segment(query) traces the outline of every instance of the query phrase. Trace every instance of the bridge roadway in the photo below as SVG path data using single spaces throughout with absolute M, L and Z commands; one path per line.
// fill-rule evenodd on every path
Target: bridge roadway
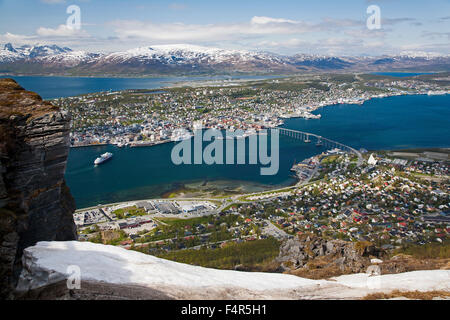
M 355 149 L 351 147 L 316 134 L 278 127 L 271 130 L 277 130 L 282 134 L 301 140 L 308 141 L 311 136 L 322 142 L 324 146 L 338 148 L 344 151 L 357 155 L 358 159 L 357 165 L 361 166 L 363 162 L 363 158 L 361 153 Z M 100 209 L 106 206 L 113 206 L 127 203 L 133 205 L 142 201 L 210 201 L 215 202 L 220 201 L 218 198 L 176 198 L 168 199 L 162 198 L 164 199 L 153 199 L 129 201 L 104 205 L 100 204 L 89 208 L 79 209 L 75 212 L 81 212 L 91 210 Z M 242 194 L 221 199 L 221 204 L 215 211 L 219 213 L 225 208 L 231 205 L 241 203 L 246 203 L 246 201 L 240 201 L 237 199 L 243 196 Z M 289 187 L 285 187 L 268 191 L 277 192 L 281 190 L 293 189 L 299 186 L 299 185 Z M 262 193 L 261 192 L 246 194 L 244 196 L 250 196 L 260 194 Z M 107 216 L 102 209 L 101 212 Z
M 362 154 L 357 150 L 351 147 L 330 139 L 320 136 L 316 134 L 295 130 L 284 128 L 279 128 L 279 127 L 272 130 L 278 130 L 280 134 L 282 134 L 295 139 L 302 140 L 306 143 L 309 143 L 313 142 L 309 139 L 312 137 L 316 139 L 316 143 L 320 143 L 326 147 L 337 148 L 346 152 L 354 154 L 358 157 L 358 166 L 362 165 L 363 159 Z

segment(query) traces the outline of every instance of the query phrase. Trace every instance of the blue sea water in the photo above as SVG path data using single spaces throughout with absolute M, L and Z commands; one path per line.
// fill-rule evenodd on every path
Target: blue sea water
M 171 160 L 171 153 L 175 143 L 170 143 L 152 147 L 130 148 L 118 148 L 114 146 L 88 147 L 72 149 L 69 156 L 66 178 L 79 207 L 85 207 L 99 204 L 156 197 L 180 184 L 226 181 L 233 181 L 234 186 L 243 184 L 247 189 L 251 184 L 254 190 L 262 190 L 279 186 L 287 186 L 295 182 L 290 170 L 295 160 L 300 160 L 315 155 L 319 148 L 313 144 L 300 146 L 297 141 L 281 136 L 280 143 L 280 167 L 278 174 L 271 176 L 261 176 L 261 165 L 178 165 L 174 165 Z M 92 164 L 96 157 L 107 151 L 111 152 L 115 155 L 112 160 L 100 166 L 96 167 Z M 205 142 L 204 146 L 210 143 Z M 248 147 L 246 152 L 248 157 Z
M 282 136 L 280 140 L 280 166 L 278 174 L 274 176 L 260 176 L 260 165 L 188 165 L 174 166 L 171 161 L 172 143 L 153 147 L 119 149 L 113 146 L 79 148 L 71 150 L 68 163 L 66 178 L 79 208 L 108 203 L 157 197 L 174 187 L 178 183 L 186 183 L 206 181 L 233 181 L 235 185 L 246 184 L 257 185 L 263 188 L 288 186 L 294 182 L 290 169 L 295 161 L 299 161 L 326 150 L 311 144 L 307 144 Z M 314 112 L 322 115 L 321 120 L 290 119 L 286 121 L 284 127 L 315 133 L 357 148 L 365 148 L 370 150 L 414 148 L 419 147 L 450 147 L 450 95 L 437 96 L 413 95 L 370 100 L 362 105 L 350 105 L 344 104 L 325 107 Z M 114 157 L 110 162 L 95 168 L 92 163 L 97 156 L 107 151 L 114 152 Z
M 367 101 L 362 105 L 353 105 L 343 104 L 325 107 L 317 110 L 313 113 L 322 115 L 322 119 L 316 120 L 292 119 L 285 121 L 285 126 L 294 129 L 316 133 L 356 148 L 373 149 L 398 149 L 428 147 L 450 147 L 450 95 L 438 95 L 434 96 L 422 95 L 407 95 L 384 98 L 377 98 Z
M 402 72 L 375 72 L 371 74 L 379 75 L 395 77 L 411 77 L 421 75 L 432 74 L 434 73 L 420 73 Z
M 179 184 L 226 181 L 231 185 L 249 186 L 256 190 L 266 188 L 287 186 L 295 181 L 290 170 L 294 162 L 302 160 L 325 150 L 312 144 L 307 144 L 282 136 L 280 140 L 280 166 L 278 174 L 274 176 L 260 176 L 260 165 L 190 165 L 174 166 L 171 161 L 171 153 L 174 143 L 152 147 L 120 149 L 114 146 L 91 147 L 71 149 L 66 174 L 66 179 L 79 208 L 108 203 L 157 197 Z M 325 107 L 313 112 L 322 115 L 320 120 L 286 119 L 284 127 L 315 133 L 356 148 L 365 148 L 370 150 L 415 148 L 424 147 L 450 147 L 450 95 L 433 96 L 421 95 L 409 95 L 370 100 L 361 105 L 352 105 L 344 104 Z M 24 88 L 37 92 L 47 99 L 109 90 L 138 89 L 156 89 L 166 86 L 172 82 L 191 80 L 206 80 L 211 78 L 176 78 L 144 79 L 39 77 L 14 77 Z M 93 160 L 106 151 L 114 152 L 114 158 L 103 165 L 94 168 Z M 230 77 L 215 77 L 221 79 Z
M 213 80 L 244 79 L 264 79 L 275 78 L 275 76 L 219 76 L 197 77 L 174 77 L 152 78 L 101 78 L 79 77 L 56 77 L 34 76 L 0 76 L 0 78 L 12 78 L 27 90 L 39 93 L 43 99 L 50 99 L 62 97 L 66 97 L 98 92 L 110 91 L 117 91 L 131 89 L 157 89 L 162 87 L 166 87 L 176 82 L 196 80 L 196 81 Z

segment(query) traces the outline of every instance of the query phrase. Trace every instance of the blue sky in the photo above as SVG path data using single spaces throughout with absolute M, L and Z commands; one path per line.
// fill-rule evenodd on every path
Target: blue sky
M 209 0 L 180 0 L 176 1 L 146 0 L 0 0 L 0 43 L 27 44 L 41 43 L 63 45 L 82 50 L 105 52 L 130 49 L 148 45 L 185 43 L 234 49 L 261 50 L 284 54 L 307 53 L 321 54 L 366 55 L 394 54 L 406 51 L 423 51 L 450 54 L 450 0 L 350 0 L 346 1 L 326 0 L 303 1 L 299 0 L 278 0 L 274 1 L 234 0 L 221 1 Z M 81 30 L 70 29 L 66 25 L 68 5 L 78 5 L 81 10 Z M 369 5 L 378 5 L 381 11 L 381 29 L 369 30 L 365 24 L 369 15 L 366 11 Z

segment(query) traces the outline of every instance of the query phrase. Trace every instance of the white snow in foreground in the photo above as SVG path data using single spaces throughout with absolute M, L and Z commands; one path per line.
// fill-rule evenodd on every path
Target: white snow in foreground
M 40 268 L 54 271 L 60 274 L 67 274 L 68 266 L 75 265 L 80 267 L 82 280 L 89 280 L 102 281 L 114 284 L 134 284 L 146 286 L 157 284 L 161 285 L 191 287 L 238 287 L 256 290 L 282 289 L 310 286 L 319 284 L 322 282 L 302 278 L 291 275 L 263 273 L 251 273 L 234 271 L 211 269 L 173 262 L 137 252 L 117 247 L 84 242 L 40 242 L 36 246 L 27 248 L 24 252 L 26 256 L 32 255 L 33 264 L 37 264 L 32 269 Z
M 365 274 L 356 274 L 337 277 L 329 281 L 325 280 L 312 280 L 284 274 L 264 273 L 249 273 L 245 272 L 211 269 L 183 264 L 170 261 L 117 247 L 84 242 L 72 242 L 41 242 L 24 250 L 24 269 L 40 279 L 22 282 L 22 288 L 34 288 L 64 279 L 68 276 L 68 266 L 80 266 L 82 280 L 107 282 L 113 284 L 132 284 L 146 286 L 171 286 L 197 288 L 206 287 L 226 288 L 235 287 L 255 291 L 293 289 L 315 289 L 340 286 L 343 290 L 352 288 L 363 289 L 362 294 L 368 290 L 375 292 L 395 290 L 395 289 L 413 291 L 450 290 L 450 270 L 415 271 L 407 273 L 369 277 Z
M 396 274 L 389 274 L 378 276 L 369 277 L 365 274 L 357 274 L 345 275 L 334 278 L 337 283 L 354 288 L 363 288 L 367 287 L 375 289 L 381 289 L 384 291 L 400 290 L 401 291 L 430 291 L 439 290 L 450 291 L 450 270 L 429 270 L 427 271 L 418 271 Z

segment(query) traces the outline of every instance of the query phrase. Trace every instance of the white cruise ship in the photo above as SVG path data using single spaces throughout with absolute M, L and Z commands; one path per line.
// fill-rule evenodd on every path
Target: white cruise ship
M 99 165 L 104 163 L 105 162 L 109 160 L 113 157 L 113 154 L 108 152 L 104 154 L 97 158 L 94 162 L 95 165 Z

